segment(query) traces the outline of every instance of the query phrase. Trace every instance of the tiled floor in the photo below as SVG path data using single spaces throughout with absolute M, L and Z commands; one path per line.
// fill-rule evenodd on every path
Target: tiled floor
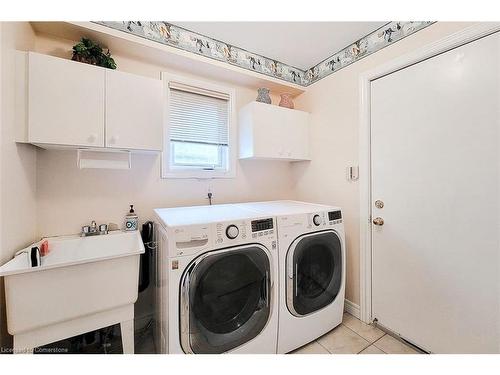
M 419 354 L 416 350 L 373 326 L 366 324 L 349 314 L 345 313 L 342 324 L 316 340 L 292 352 L 292 354 Z

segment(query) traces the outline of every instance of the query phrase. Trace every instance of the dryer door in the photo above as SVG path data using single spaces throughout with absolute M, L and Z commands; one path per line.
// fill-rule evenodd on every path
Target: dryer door
M 340 291 L 342 279 L 342 242 L 338 234 L 332 230 L 307 234 L 297 238 L 291 245 L 287 254 L 286 296 L 288 309 L 294 316 L 302 316 L 310 314 L 332 303 Z
M 194 260 L 186 270 L 181 281 L 180 310 L 180 335 L 182 348 L 187 353 L 222 353 L 233 349 L 256 337 L 264 328 L 270 316 L 271 276 L 270 257 L 266 248 L 258 245 L 248 245 L 229 249 L 215 251 L 207 253 Z

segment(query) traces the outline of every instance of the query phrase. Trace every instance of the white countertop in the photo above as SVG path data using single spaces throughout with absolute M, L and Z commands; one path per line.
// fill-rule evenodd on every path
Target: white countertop
M 219 205 L 212 205 L 166 208 L 158 208 L 154 210 L 158 217 L 161 219 L 165 226 L 176 227 L 176 226 L 195 225 L 207 224 L 217 222 L 258 218 L 264 216 L 262 213 L 247 209 L 234 204 L 223 204 Z
M 238 204 L 239 207 L 259 212 L 263 215 L 265 214 L 273 216 L 304 214 L 325 211 L 331 211 L 340 210 L 340 208 L 335 206 L 331 206 L 312 203 L 289 200 L 282 200 L 278 201 L 251 202 Z

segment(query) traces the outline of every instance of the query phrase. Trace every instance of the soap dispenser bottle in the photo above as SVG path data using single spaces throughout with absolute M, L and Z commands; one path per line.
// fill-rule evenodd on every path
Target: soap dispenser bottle
M 130 209 L 129 212 L 125 217 L 125 230 L 128 231 L 134 231 L 138 229 L 138 217 L 133 208 L 133 205 L 130 205 Z

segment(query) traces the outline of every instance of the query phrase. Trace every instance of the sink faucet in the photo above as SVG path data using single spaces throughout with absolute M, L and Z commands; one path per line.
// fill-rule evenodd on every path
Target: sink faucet
M 82 227 L 81 236 L 83 237 L 96 235 L 100 235 L 107 234 L 108 232 L 108 225 L 106 224 L 102 224 L 97 227 L 97 223 L 93 220 L 90 225 L 91 226 L 87 225 Z

